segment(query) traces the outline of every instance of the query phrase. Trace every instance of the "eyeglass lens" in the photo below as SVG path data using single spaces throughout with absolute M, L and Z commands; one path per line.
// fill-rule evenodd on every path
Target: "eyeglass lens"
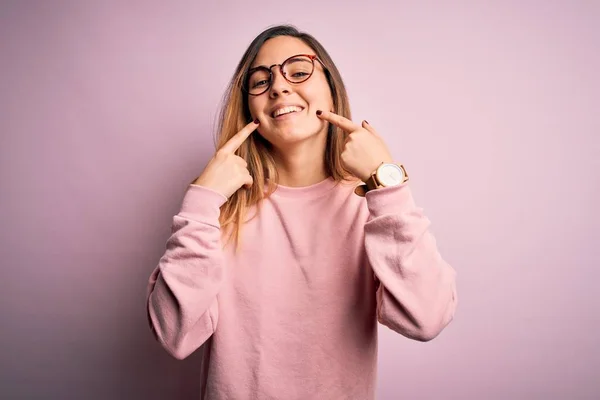
M 313 61 L 311 58 L 304 56 L 296 56 L 285 61 L 281 66 L 284 78 L 291 83 L 300 83 L 308 79 L 312 74 L 314 67 Z M 268 90 L 271 84 L 271 70 L 265 67 L 263 67 L 254 71 L 248 78 L 247 87 L 250 94 L 255 95 L 263 93 Z

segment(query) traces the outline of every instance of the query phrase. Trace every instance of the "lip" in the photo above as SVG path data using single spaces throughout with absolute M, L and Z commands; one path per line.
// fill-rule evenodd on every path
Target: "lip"
M 275 106 L 270 109 L 268 114 L 271 118 L 275 118 L 272 116 L 275 111 L 281 108 L 293 106 L 298 107 L 302 109 L 302 111 L 304 111 L 306 107 L 303 106 L 298 104 L 290 103 L 282 103 Z M 281 117 L 280 115 L 279 117 L 275 117 L 277 118 Z

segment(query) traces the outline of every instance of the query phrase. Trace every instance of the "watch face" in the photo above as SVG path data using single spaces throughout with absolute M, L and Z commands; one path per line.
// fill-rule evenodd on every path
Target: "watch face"
M 377 178 L 380 183 L 384 186 L 394 186 L 398 185 L 402 183 L 404 179 L 404 172 L 398 165 L 392 164 L 384 164 L 378 169 L 377 174 Z

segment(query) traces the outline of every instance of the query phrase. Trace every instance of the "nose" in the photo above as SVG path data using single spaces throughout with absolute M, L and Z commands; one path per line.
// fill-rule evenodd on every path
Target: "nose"
M 282 73 L 281 69 L 279 65 L 275 66 L 275 65 L 271 67 L 272 75 L 272 79 L 271 86 L 269 90 L 269 98 L 275 98 L 283 94 L 289 94 L 291 90 L 291 85 L 284 77 Z

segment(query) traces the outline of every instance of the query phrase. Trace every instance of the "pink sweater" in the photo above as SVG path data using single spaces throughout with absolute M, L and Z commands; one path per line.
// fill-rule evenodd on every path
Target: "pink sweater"
M 432 340 L 452 320 L 457 302 L 454 270 L 441 257 L 429 228 L 430 222 L 415 204 L 408 184 L 372 191 L 362 198 L 353 193 L 354 186 L 327 179 L 317 184 L 301 188 L 281 187 L 263 203 L 260 215 L 244 226 L 242 247 L 235 258 L 228 246 L 223 251 L 220 240 L 219 207 L 227 200 L 224 196 L 204 187 L 190 185 L 179 213 L 173 218 L 173 229 L 164 254 L 149 280 L 148 314 L 151 327 L 157 339 L 172 356 L 183 359 L 202 346 L 203 356 L 201 399 L 287 399 L 354 399 L 367 400 L 375 398 L 377 351 L 377 321 L 406 337 L 421 341 Z

